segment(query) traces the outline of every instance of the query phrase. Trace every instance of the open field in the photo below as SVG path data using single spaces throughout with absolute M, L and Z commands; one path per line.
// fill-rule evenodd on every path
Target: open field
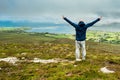
M 120 44 L 120 32 L 108 32 L 94 31 L 88 31 L 87 36 L 87 40 L 93 41 L 96 42 L 102 42 L 114 44 Z
M 92 37 L 93 35 L 94 34 L 95 38 L 98 38 L 97 35 L 100 35 L 92 33 L 88 35 L 88 40 L 86 45 L 87 53 L 87 58 L 85 61 L 77 62 L 75 60 L 74 49 L 75 51 L 74 42 L 74 36 L 70 35 L 60 34 L 38 33 L 29 33 L 22 31 L 17 30 L 19 31 L 0 31 L 0 59 L 10 57 L 16 57 L 18 60 L 15 64 L 2 61 L 0 61 L 0 80 L 120 80 L 120 45 L 118 44 L 110 44 L 99 42 L 95 42 L 89 39 L 91 34 Z M 59 62 L 43 63 L 38 62 L 38 63 L 33 62 L 34 59 L 39 59 L 48 60 L 50 59 L 59 60 Z M 115 73 L 107 74 L 101 72 L 99 68 L 105 67 L 106 65 L 108 69 L 115 71 Z M 114 38 L 108 38 L 111 40 Z M 109 33 L 113 35 L 114 37 L 113 33 Z M 65 60 L 66 61 L 61 61 L 61 60 Z

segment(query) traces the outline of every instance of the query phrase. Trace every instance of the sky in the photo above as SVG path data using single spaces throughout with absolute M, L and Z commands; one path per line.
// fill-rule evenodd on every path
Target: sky
M 120 0 L 0 0 L 0 20 L 11 20 L 15 21 L 20 20 L 25 20 L 41 22 L 52 22 L 61 23 L 63 22 L 61 18 L 63 15 L 73 20 L 74 21 L 84 20 L 87 21 L 98 18 L 99 16 L 103 16 L 104 21 L 100 23 L 113 22 L 119 22 L 120 24 Z

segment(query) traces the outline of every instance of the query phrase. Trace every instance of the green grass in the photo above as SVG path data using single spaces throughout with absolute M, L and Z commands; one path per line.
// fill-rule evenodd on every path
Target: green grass
M 110 43 L 115 44 L 120 44 L 120 32 L 108 32 L 94 31 L 88 31 L 87 34 L 87 40 L 91 41 L 100 42 Z
M 67 62 L 51 63 L 47 64 L 28 62 L 17 62 L 17 65 L 15 65 L 5 62 L 1 61 L 0 64 L 0 80 L 119 80 L 120 78 L 120 45 L 111 44 L 92 42 L 94 41 L 87 41 L 86 45 L 87 53 L 87 57 L 86 61 L 78 62 L 72 62 L 74 63 Z M 35 57 L 43 59 L 51 59 L 55 58 L 66 59 L 70 61 L 74 61 L 75 59 L 74 50 L 75 52 L 74 40 L 69 38 L 71 38 L 71 35 L 58 34 L 38 33 L 15 32 L 11 32 L 3 31 L 1 32 L 0 33 L 1 34 L 0 41 L 0 58 L 11 56 L 17 57 L 18 59 L 22 60 L 23 57 L 28 60 L 31 60 L 35 58 Z M 100 68 L 104 67 L 107 66 L 108 66 L 108 68 L 115 71 L 115 73 L 111 74 L 105 74 L 101 72 L 100 73 Z M 22 54 L 25 53 L 27 54 Z

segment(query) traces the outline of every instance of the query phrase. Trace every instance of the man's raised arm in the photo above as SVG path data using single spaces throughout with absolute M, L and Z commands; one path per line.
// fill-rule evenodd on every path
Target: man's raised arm
M 98 18 L 92 22 L 87 24 L 86 27 L 89 27 L 94 25 L 94 24 L 102 19 L 102 16 Z
M 62 18 L 67 22 L 73 26 L 74 27 L 77 25 L 65 17 L 63 16 Z

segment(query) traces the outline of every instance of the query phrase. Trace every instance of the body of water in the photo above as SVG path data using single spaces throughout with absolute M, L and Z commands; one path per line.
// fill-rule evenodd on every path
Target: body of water
M 31 29 L 26 31 L 29 32 L 43 32 L 56 33 L 67 33 L 70 34 L 68 33 L 73 34 L 75 33 L 75 31 L 74 27 L 70 26 L 54 26 L 52 27 L 31 27 Z M 106 26 L 96 26 L 98 27 L 93 26 L 93 27 L 88 28 L 88 30 L 94 30 L 97 31 L 95 30 L 100 31 L 115 32 L 120 32 L 120 27 L 116 27 Z

